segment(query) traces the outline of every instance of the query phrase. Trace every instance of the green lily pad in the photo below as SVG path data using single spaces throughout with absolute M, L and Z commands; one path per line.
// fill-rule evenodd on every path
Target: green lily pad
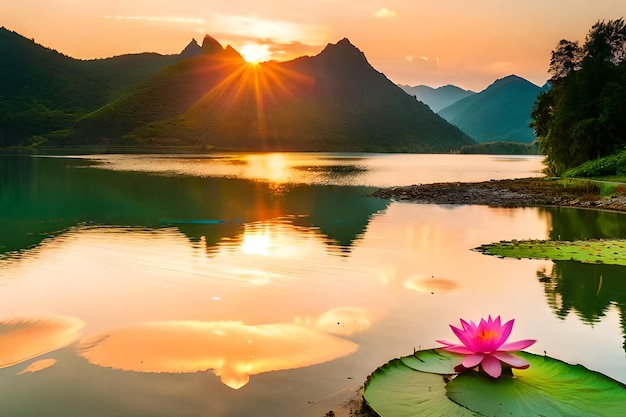
M 561 260 L 572 260 L 587 263 L 593 263 L 612 264 L 626 266 L 626 240 L 592 240 L 570 241 L 536 240 L 525 240 L 521 241 L 513 240 L 483 245 L 474 249 L 482 253 L 504 257 Z
M 368 379 L 365 385 L 363 396 L 364 402 L 375 415 L 382 417 L 413 417 L 417 416 L 434 417 L 473 417 L 479 415 L 455 403 L 446 397 L 446 380 L 444 375 L 418 371 L 405 365 L 401 359 L 394 359 L 376 370 Z
M 580 365 L 571 365 L 549 357 L 520 352 L 514 353 L 530 362 L 530 367 L 525 370 L 515 370 L 513 377 L 505 376 L 495 380 L 472 370 L 455 377 L 448 374 L 450 368 L 459 363 L 460 356 L 437 349 L 417 351 L 414 355 L 393 360 L 373 372 L 367 380 L 363 393 L 364 402 L 374 414 L 383 417 L 436 416 L 540 416 L 553 417 L 576 416 L 624 416 L 626 409 L 626 386 L 602 374 L 590 370 Z
M 401 361 L 407 366 L 416 370 L 424 372 L 435 373 L 445 375 L 450 375 L 455 373 L 454 368 L 460 364 L 462 357 L 461 355 L 448 352 L 442 349 L 430 349 L 428 350 L 421 350 L 417 351 L 412 355 L 400 358 Z
M 508 416 L 517 417 L 536 416 L 555 417 L 578 416 L 626 416 L 626 386 L 602 374 L 591 371 L 580 365 L 572 365 L 549 357 L 520 352 L 515 353 L 530 363 L 528 370 L 515 371 L 515 377 L 505 377 L 495 380 L 472 371 L 460 375 L 449 383 L 446 388 L 448 397 L 454 401 L 484 416 Z

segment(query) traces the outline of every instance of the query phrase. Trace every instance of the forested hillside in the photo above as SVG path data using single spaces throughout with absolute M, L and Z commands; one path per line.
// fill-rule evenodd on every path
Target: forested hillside
M 623 19 L 596 22 L 591 28 L 582 47 L 577 41 L 561 40 L 552 53 L 549 70 L 551 75 L 552 89 L 541 94 L 532 113 L 532 124 L 539 139 L 542 151 L 546 156 L 546 162 L 549 173 L 558 175 L 585 162 L 618 152 L 626 146 L 626 25 Z
M 146 53 L 95 60 L 77 60 L 37 44 L 33 41 L 4 28 L 0 28 L 0 99 L 0 146 L 24 145 L 55 136 L 55 131 L 62 131 L 71 128 L 77 118 L 104 105 L 118 96 L 122 91 L 154 74 L 166 66 L 180 59 L 177 55 L 167 56 Z

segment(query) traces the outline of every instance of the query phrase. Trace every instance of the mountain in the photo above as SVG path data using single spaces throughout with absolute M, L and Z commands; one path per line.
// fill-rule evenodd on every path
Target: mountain
M 224 48 L 214 39 L 207 35 L 204 39 L 198 55 L 165 68 L 157 74 L 126 92 L 124 95 L 93 112 L 78 121 L 76 128 L 68 140 L 71 144 L 94 144 L 115 141 L 145 125 L 171 119 L 186 112 L 209 91 L 223 83 L 230 77 L 237 75 L 246 64 L 244 59 L 230 46 Z M 169 124 L 164 127 L 167 135 L 175 135 L 177 144 L 181 144 L 179 139 L 185 132 L 172 132 L 172 126 Z M 122 143 L 135 145 L 147 142 L 136 134 L 133 142 L 126 141 Z
M 1 27 L 0 32 L 0 104 L 0 147 L 21 144 L 43 135 L 49 135 L 51 131 L 71 128 L 77 117 L 97 109 L 119 96 L 121 92 L 153 75 L 165 67 L 181 59 L 178 55 L 165 56 L 152 53 L 125 55 L 105 59 L 87 60 L 78 60 L 42 46 L 14 32 Z
M 210 148 L 260 150 L 408 152 L 447 152 L 473 142 L 469 137 L 434 113 L 425 105 L 407 94 L 369 64 L 364 54 L 347 39 L 328 45 L 317 56 L 305 56 L 288 62 L 246 63 L 230 45 L 225 48 L 208 36 L 202 44 L 202 54 L 167 68 L 123 97 L 105 106 L 81 120 L 72 141 L 105 140 L 121 143 L 161 145 L 196 145 Z
M 202 48 L 197 42 L 194 38 L 190 42 L 183 50 L 180 54 L 181 59 L 182 58 L 190 58 L 195 57 L 202 54 Z
M 468 136 L 435 114 L 426 106 L 405 93 L 369 64 L 364 54 L 346 39 L 328 46 L 319 54 L 281 63 L 248 64 L 236 50 L 229 46 L 224 47 L 212 37 L 206 36 L 200 46 L 194 39 L 178 55 L 138 54 L 95 60 L 78 60 L 42 46 L 14 32 L 0 28 L 0 146 L 119 144 L 135 146 L 166 145 L 200 146 L 204 148 L 243 149 L 429 152 L 448 152 L 474 142 Z
M 469 90 L 465 90 L 453 85 L 448 85 L 436 88 L 423 85 L 414 86 L 402 85 L 398 85 L 406 92 L 426 104 L 435 112 L 437 112 L 446 107 L 462 99 L 475 94 L 475 92 Z
M 529 126 L 531 119 L 530 114 L 538 95 L 542 91 L 540 87 L 516 75 L 512 75 L 497 80 L 483 91 L 465 98 L 441 110 L 438 114 L 465 132 L 478 142 L 504 141 L 515 142 L 530 142 L 535 139 L 534 132 Z

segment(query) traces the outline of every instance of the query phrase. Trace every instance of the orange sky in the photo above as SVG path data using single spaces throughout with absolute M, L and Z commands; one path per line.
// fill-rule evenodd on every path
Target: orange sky
M 440 1 L 406 0 L 327 0 L 309 1 L 277 0 L 273 1 L 253 0 L 226 1 L 202 0 L 0 0 L 0 25 L 72 57 L 87 59 L 147 51 L 167 54 L 180 52 L 193 37 L 200 42 L 205 34 L 209 34 L 225 45 L 229 44 L 240 51 L 252 43 L 266 44 L 273 59 L 284 60 L 307 54 L 318 54 L 327 43 L 334 43 L 345 37 L 365 53 L 370 63 L 394 82 L 403 84 L 439 86 L 451 84 L 479 92 L 496 79 L 514 73 L 540 85 L 546 80 L 550 52 L 561 38 L 583 41 L 589 29 L 596 21 L 621 18 L 626 14 L 625 0 L 532 0 L 518 1 L 496 0 L 444 0 Z

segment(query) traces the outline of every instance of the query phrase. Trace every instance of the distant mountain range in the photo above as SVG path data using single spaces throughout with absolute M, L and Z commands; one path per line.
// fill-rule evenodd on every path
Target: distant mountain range
M 75 60 L 2 28 L 0 32 L 0 146 L 42 144 L 123 144 L 145 146 L 175 145 L 222 149 L 408 152 L 448 152 L 475 142 L 462 131 L 431 111 L 426 105 L 405 93 L 369 64 L 363 53 L 346 39 L 329 45 L 318 55 L 281 63 L 271 62 L 255 65 L 246 63 L 238 52 L 207 35 L 200 46 L 194 40 L 178 55 L 143 54 L 88 61 Z
M 534 132 L 529 126 L 531 119 L 530 114 L 538 95 L 542 91 L 540 87 L 518 76 L 512 75 L 497 80 L 483 91 L 460 100 L 437 112 L 444 118 L 464 131 L 478 142 L 504 141 L 515 142 L 532 142 L 535 138 Z
M 403 85 L 399 85 L 403 90 L 429 106 L 434 112 L 438 112 L 442 109 L 462 99 L 475 94 L 475 92 L 469 90 L 465 90 L 459 87 L 452 85 L 448 85 L 436 88 L 423 85 L 413 86 Z
M 531 120 L 530 114 L 539 93 L 550 86 L 540 87 L 516 75 L 511 75 L 498 80 L 479 93 L 464 90 L 458 87 L 449 85 L 435 89 L 424 86 L 408 87 L 410 86 L 399 86 L 428 105 L 441 116 L 462 130 L 479 143 L 498 141 L 529 143 L 535 139 L 534 131 L 528 126 Z

